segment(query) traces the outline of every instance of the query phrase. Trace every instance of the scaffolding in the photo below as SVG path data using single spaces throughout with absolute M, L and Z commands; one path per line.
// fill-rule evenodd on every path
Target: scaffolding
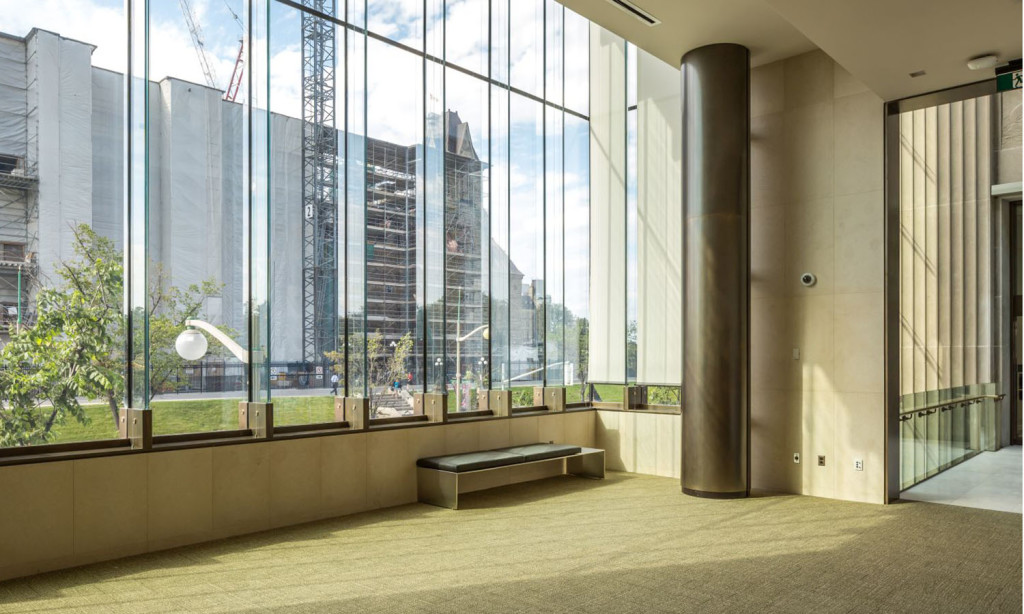
M 336 278 L 338 270 L 336 234 L 337 220 L 336 188 L 338 147 L 335 120 L 335 35 L 334 24 L 311 13 L 302 12 L 302 80 L 303 136 L 302 141 L 303 171 L 303 359 L 308 362 L 321 362 L 325 352 L 337 349 L 337 324 L 338 320 Z M 322 14 L 334 15 L 334 0 L 303 0 L 303 5 Z
M 366 241 L 365 292 L 368 335 L 380 331 L 386 348 L 407 333 L 413 333 L 418 342 L 423 342 L 424 330 L 445 331 L 444 335 L 427 336 L 426 358 L 418 348 L 410 358 L 412 372 L 422 375 L 423 359 L 431 361 L 442 355 L 454 359 L 460 322 L 462 334 L 475 330 L 485 321 L 489 299 L 486 293 L 486 249 L 490 241 L 484 205 L 486 165 L 480 161 L 473 147 L 468 128 L 453 111 L 446 118 L 450 136 L 445 150 L 444 233 L 443 262 L 445 274 L 444 306 L 420 304 L 426 275 L 417 259 L 418 245 L 425 235 L 425 205 L 417 192 L 417 171 L 421 149 L 368 138 L 366 151 L 365 216 Z M 463 365 L 478 370 L 487 356 L 487 345 L 482 335 L 475 335 L 462 343 Z M 417 321 L 421 312 L 428 322 Z
M 30 295 L 37 273 L 36 259 L 30 249 L 35 243 L 34 238 L 30 236 L 37 213 L 38 176 L 33 165 L 27 164 L 25 158 L 3 155 L 0 159 L 0 333 L 6 334 L 20 326 L 31 323 Z
M 416 261 L 417 231 L 416 217 L 417 213 L 416 149 L 368 138 L 367 146 L 365 227 L 367 245 L 365 274 L 368 333 L 380 332 L 386 345 L 397 341 L 405 334 L 416 330 L 417 289 Z

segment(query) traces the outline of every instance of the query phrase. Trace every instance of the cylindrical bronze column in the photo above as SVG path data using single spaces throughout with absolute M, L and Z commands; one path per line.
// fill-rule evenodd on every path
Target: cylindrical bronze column
M 683 324 L 684 342 L 682 490 L 689 495 L 718 498 L 746 497 L 749 493 L 749 194 L 749 50 L 737 44 L 715 44 L 694 49 L 683 56 L 681 68 L 683 111 L 683 188 L 685 264 Z

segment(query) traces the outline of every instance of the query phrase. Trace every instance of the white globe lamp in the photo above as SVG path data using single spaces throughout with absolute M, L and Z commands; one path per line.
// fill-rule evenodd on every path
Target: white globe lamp
M 208 343 L 206 337 L 200 331 L 193 328 L 188 328 L 180 333 L 175 342 L 175 348 L 177 352 L 183 359 L 192 361 L 201 359 L 206 353 L 208 348 Z

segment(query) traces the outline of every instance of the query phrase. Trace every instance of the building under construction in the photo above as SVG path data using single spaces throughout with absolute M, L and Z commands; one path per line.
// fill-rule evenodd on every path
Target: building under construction
M 30 321 L 35 290 L 57 282 L 55 272 L 61 263 L 73 257 L 73 228 L 84 223 L 123 248 L 124 178 L 123 74 L 91 66 L 92 45 L 35 29 L 23 38 L 0 33 L 0 321 L 7 325 Z M 419 297 L 425 281 L 416 261 L 425 235 L 422 146 L 354 138 L 365 145 L 365 316 L 367 333 L 380 331 L 388 346 L 407 332 L 429 345 L 431 361 L 442 354 L 438 332 L 444 329 L 449 376 L 453 376 L 457 329 L 464 335 L 486 322 L 488 302 L 487 257 L 501 258 L 490 240 L 484 203 L 486 167 L 474 148 L 470 128 L 452 111 L 445 116 L 448 134 L 445 156 L 444 253 L 426 255 L 431 278 L 444 280 L 446 311 L 425 304 Z M 163 282 L 181 289 L 213 279 L 220 291 L 205 304 L 205 316 L 214 324 L 226 326 L 243 342 L 246 327 L 243 156 L 244 109 L 215 88 L 170 77 L 150 83 L 149 259 L 160 266 Z M 277 363 L 310 363 L 305 337 L 294 332 L 306 328 L 304 243 L 308 237 L 303 149 L 308 121 L 275 113 L 271 119 L 272 360 Z M 512 321 L 535 321 L 536 299 L 520 300 L 522 275 L 510 264 Z M 488 352 L 482 333 L 467 339 L 460 347 L 464 369 L 479 371 Z M 332 302 L 331 317 L 317 318 L 317 323 L 329 322 L 331 338 L 340 336 L 341 308 Z M 409 369 L 421 383 L 423 351 L 416 349 Z M 335 254 L 328 274 L 342 280 L 345 264 Z M 359 317 L 360 305 L 348 304 L 349 313 Z M 343 230 L 340 224 L 330 227 L 331 239 Z M 424 337 L 424 318 L 434 334 Z M 341 143 L 345 134 L 331 130 Z

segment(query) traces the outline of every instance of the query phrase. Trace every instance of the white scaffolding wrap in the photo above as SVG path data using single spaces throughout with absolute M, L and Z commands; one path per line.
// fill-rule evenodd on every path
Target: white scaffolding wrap
M 22 157 L 26 156 L 27 124 L 27 90 L 24 42 L 0 37 L 0 153 Z
M 275 290 L 271 302 L 272 342 L 275 353 L 298 359 L 302 356 L 302 219 L 302 135 L 303 125 L 300 119 L 274 114 L 271 124 L 271 141 L 273 145 L 271 165 L 272 249 L 272 273 L 271 287 Z
M 37 228 L 39 245 L 46 248 L 39 250 L 39 273 L 44 280 L 52 279 L 59 262 L 74 257 L 74 226 L 92 221 L 92 75 L 91 60 L 92 46 L 62 38 L 49 32 L 35 30 L 27 40 L 27 64 L 29 89 L 28 136 L 28 156 L 30 164 L 36 163 L 39 179 Z

